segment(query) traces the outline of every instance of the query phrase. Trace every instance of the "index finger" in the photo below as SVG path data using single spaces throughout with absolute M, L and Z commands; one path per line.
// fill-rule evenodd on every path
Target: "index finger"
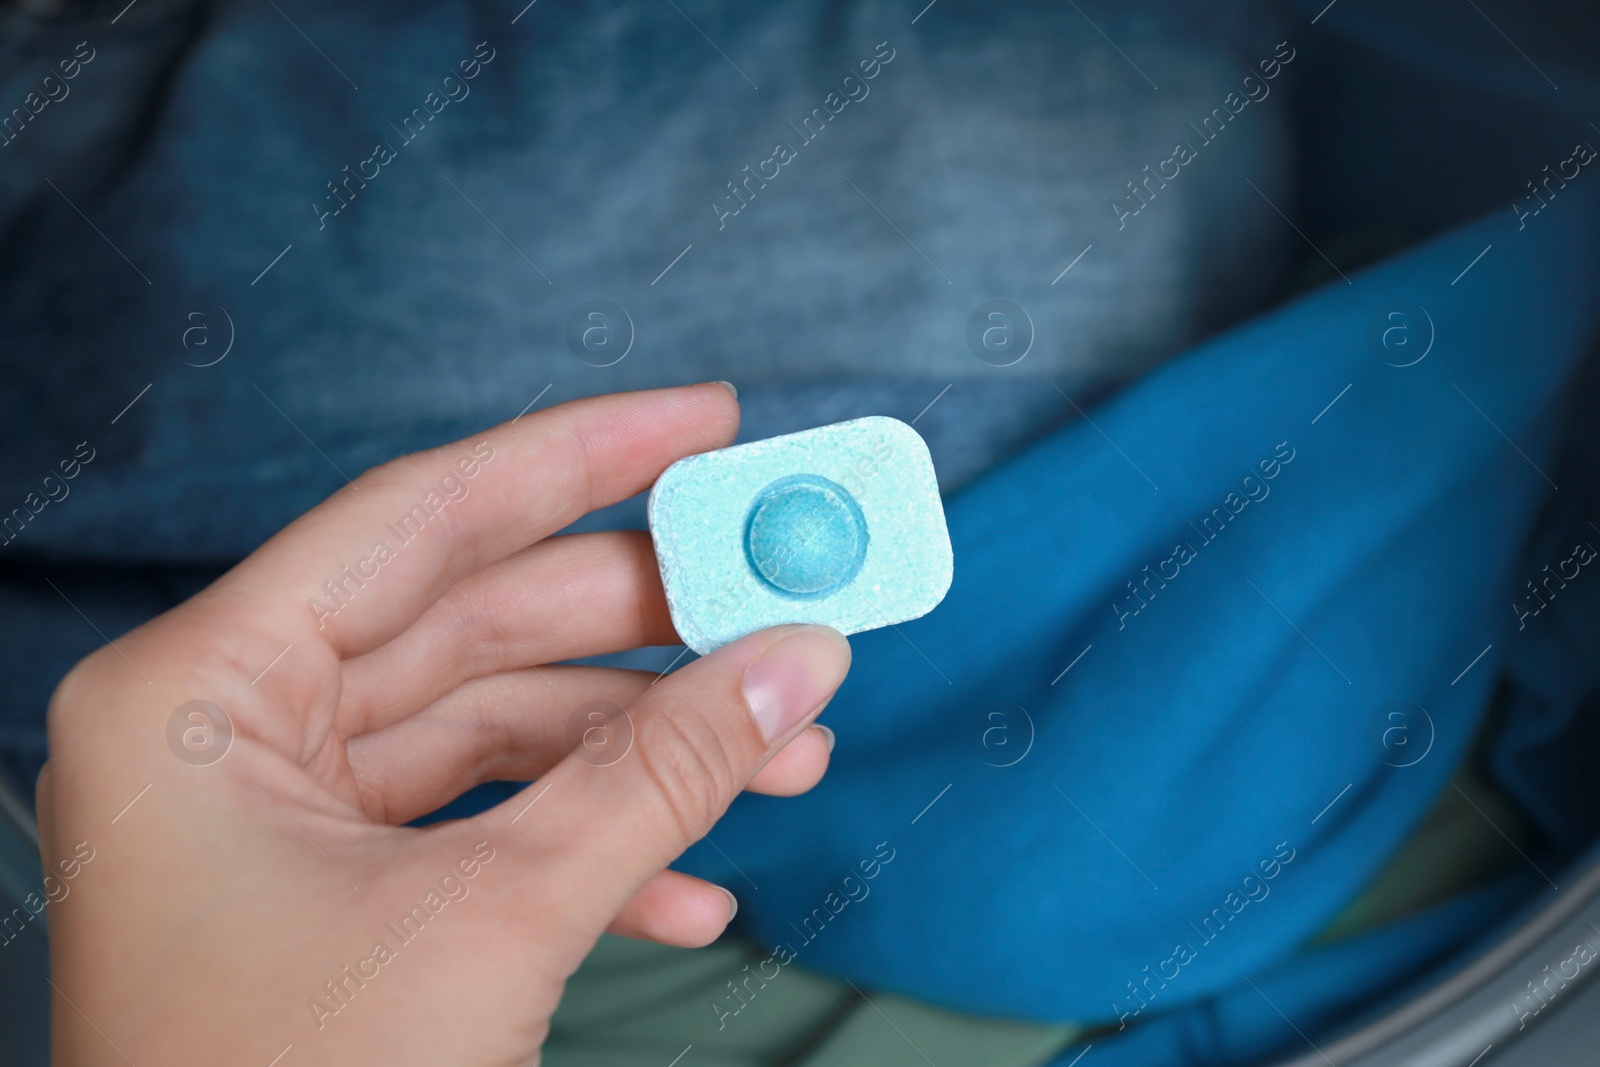
M 284 529 L 196 600 L 195 609 L 247 613 L 263 645 L 324 642 L 342 659 L 370 651 L 400 634 L 458 579 L 558 531 L 586 513 L 643 491 L 676 459 L 730 444 L 740 417 L 735 394 L 723 382 L 580 399 L 496 426 L 472 439 L 405 456 L 372 469 Z

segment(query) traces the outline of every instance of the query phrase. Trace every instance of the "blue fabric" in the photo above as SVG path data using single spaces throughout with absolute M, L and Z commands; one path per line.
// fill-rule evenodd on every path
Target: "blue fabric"
M 1284 1049 L 1312 1052 L 1307 1036 L 1341 1020 L 1341 1013 L 1365 1007 L 1376 993 L 1412 990 L 1396 970 L 1396 961 L 1447 963 L 1486 943 L 1488 937 L 1476 937 L 1463 946 L 1463 937 L 1473 933 L 1500 934 L 1521 911 L 1517 905 L 1541 881 L 1531 868 L 1520 868 L 1490 886 L 1365 935 L 1302 953 L 1238 986 L 1188 1010 L 1161 1015 L 1142 1025 L 1094 1037 L 1096 1067 L 1149 1067 L 1153 1064 L 1233 1064 L 1250 1062 Z M 1057 1058 L 1052 1067 L 1066 1067 L 1083 1049 L 1074 1045 Z
M 1511 568 L 1542 498 L 1562 393 L 1594 329 L 1596 266 L 1594 199 L 1570 195 L 1559 224 L 1519 230 L 1509 211 L 1465 227 L 1221 337 L 1145 378 L 1079 422 L 958 494 L 948 505 L 957 576 L 945 604 L 919 622 L 854 638 L 857 665 L 825 716 L 839 728 L 833 769 L 823 786 L 800 800 L 743 799 L 684 868 L 745 888 L 740 916 L 757 940 L 792 943 L 802 963 L 969 1011 L 1057 1020 L 1111 1021 L 1138 1004 L 1129 987 L 1188 940 L 1198 951 L 1160 993 L 1160 1011 L 1207 999 L 1287 960 L 1364 887 L 1435 802 L 1474 736 L 1503 656 Z M 1429 357 L 1404 369 L 1383 362 L 1371 336 L 1398 300 L 1423 306 L 1438 332 Z M 898 850 L 891 874 L 807 943 L 802 922 L 882 839 Z M 1436 732 L 1428 756 L 1405 768 L 1379 741 L 1384 708 L 1425 707 Z M 1196 928 L 1214 909 L 1262 891 L 1243 879 L 1252 873 L 1268 895 L 1243 907 L 1209 943 Z M 1129 590 L 1186 542 L 1194 556 L 1141 602 Z M 1418 942 L 1400 936 L 1372 948 L 1392 974 L 1418 964 Z M 1348 995 L 1337 970 L 1300 975 L 1305 1002 Z M 1007 716 L 1018 746 L 1001 757 L 980 747 L 995 711 Z M 1256 495 L 1207 542 L 1204 517 L 1248 492 Z M 1024 709 L 1037 733 L 1030 752 L 1009 768 L 1025 737 Z M 1282 848 L 1294 851 L 1267 882 L 1260 866 Z M 1494 246 L 1457 285 L 1451 281 L 1489 244 Z

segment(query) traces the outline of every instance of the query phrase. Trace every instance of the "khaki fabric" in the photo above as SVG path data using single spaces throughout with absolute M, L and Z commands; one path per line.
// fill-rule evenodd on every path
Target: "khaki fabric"
M 741 943 L 723 943 L 701 950 L 677 949 L 606 936 L 569 983 L 543 1054 L 548 1067 L 668 1067 L 682 1053 L 675 1067 L 915 1067 L 981 1064 L 990 1067 L 1038 1067 L 1071 1041 L 1077 1031 L 1070 1027 L 1033 1026 L 952 1013 L 890 994 L 858 991 L 848 984 L 817 976 L 792 963 L 764 984 L 757 971 L 767 954 Z M 735 999 L 727 983 L 741 982 L 745 998 Z

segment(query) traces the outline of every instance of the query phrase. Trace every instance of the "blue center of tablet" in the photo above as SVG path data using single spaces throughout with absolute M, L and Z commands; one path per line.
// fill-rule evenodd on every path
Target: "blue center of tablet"
M 778 591 L 799 598 L 819 598 L 838 590 L 858 574 L 867 555 L 868 531 L 860 506 L 851 494 L 837 483 L 818 475 L 802 474 L 786 476 L 770 483 L 757 494 L 746 521 L 745 550 L 750 565 L 763 580 Z

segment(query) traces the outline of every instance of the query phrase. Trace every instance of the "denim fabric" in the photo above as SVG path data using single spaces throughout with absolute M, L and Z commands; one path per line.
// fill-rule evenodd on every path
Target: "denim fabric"
M 327 7 L 144 0 L 111 24 L 112 11 L 40 21 L 9 12 L 0 90 L 20 102 L 75 55 L 90 56 L 52 102 L 0 147 L 0 329 L 10 359 L 0 390 L 0 516 L 14 516 L 0 549 L 17 635 L 0 655 L 0 731 L 19 777 L 29 781 L 42 754 L 42 705 L 54 677 L 96 644 L 164 606 L 139 567 L 224 567 L 369 465 L 574 396 L 725 377 L 744 390 L 744 440 L 867 413 L 917 418 L 948 490 L 1072 417 L 1080 405 L 1267 297 L 1294 238 L 1269 214 L 1240 211 L 1257 197 L 1243 179 L 1287 203 L 1290 64 L 1198 165 L 1131 220 L 1111 206 L 1188 132 L 1278 40 L 1261 6 L 1242 0 L 1197 13 L 1170 2 L 1133 13 L 1032 4 L 994 10 L 950 0 L 915 24 L 897 4 L 800 2 L 746 9 L 708 3 L 540 4 L 517 15 L 483 3 Z M 1032 351 L 1011 367 L 978 359 L 964 337 L 969 316 L 995 297 L 1019 302 L 1032 320 Z M 595 298 L 624 307 L 634 336 L 621 362 L 568 345 L 568 318 Z M 779 140 L 796 153 L 771 181 L 747 178 Z M 643 525 L 637 500 L 579 526 Z M 63 487 L 42 482 L 76 453 L 94 457 Z M 1093 26 L 1113 32 L 1142 62 L 1125 62 Z M 1137 70 L 1161 69 L 1159 92 Z

